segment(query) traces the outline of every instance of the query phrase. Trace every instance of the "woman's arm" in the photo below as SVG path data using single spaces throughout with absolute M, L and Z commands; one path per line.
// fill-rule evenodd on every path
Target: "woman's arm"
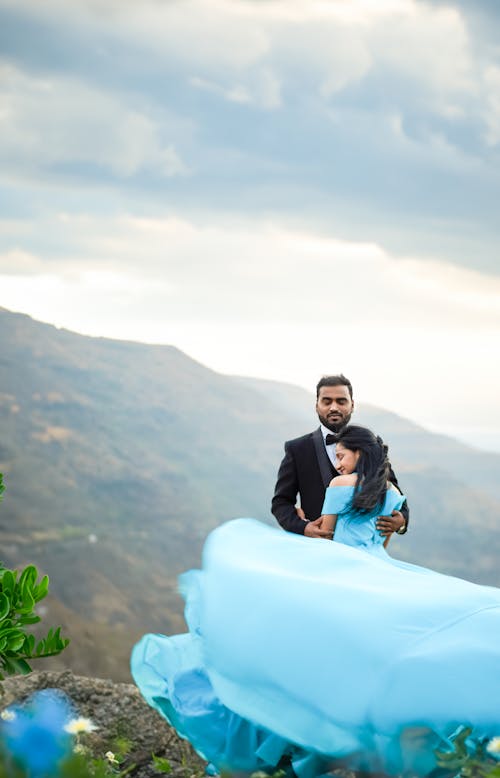
M 347 475 L 340 475 L 333 478 L 330 482 L 329 487 L 352 486 L 356 484 L 357 476 L 351 474 Z M 321 528 L 326 531 L 331 532 L 333 537 L 337 521 L 337 514 L 325 513 L 321 517 Z M 324 507 L 329 503 L 326 499 Z
M 324 514 L 320 517 L 321 519 L 321 529 L 328 532 L 332 532 L 332 539 L 335 530 L 337 519 L 337 514 Z

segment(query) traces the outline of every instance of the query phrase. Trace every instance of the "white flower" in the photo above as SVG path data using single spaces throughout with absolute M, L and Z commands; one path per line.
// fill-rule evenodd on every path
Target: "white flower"
M 494 756 L 495 758 L 500 759 L 500 736 L 496 736 L 490 740 L 486 747 L 486 749 L 490 755 Z
M 116 759 L 115 755 L 112 751 L 108 751 L 107 753 L 106 751 L 105 758 L 112 764 L 119 764 L 118 760 Z
M 78 743 L 74 746 L 73 751 L 74 753 L 82 755 L 86 754 L 88 749 L 83 745 L 79 743 Z
M 77 735 L 81 733 L 91 732 L 97 729 L 97 728 L 90 719 L 84 717 L 81 717 L 70 720 L 64 727 L 64 730 L 69 733 L 73 735 Z
M 16 715 L 15 712 L 8 709 L 4 709 L 0 714 L 0 718 L 5 721 L 12 721 L 16 719 Z

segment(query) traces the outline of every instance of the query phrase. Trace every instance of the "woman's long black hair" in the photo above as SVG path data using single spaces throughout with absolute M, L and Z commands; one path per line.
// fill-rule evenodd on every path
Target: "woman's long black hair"
M 388 458 L 388 447 L 383 443 L 382 439 L 367 428 L 355 425 L 349 425 L 337 434 L 337 442 L 342 444 L 347 449 L 360 452 L 360 456 L 356 467 L 357 481 L 353 502 L 353 507 L 364 512 L 372 511 L 376 506 L 382 506 L 386 493 L 388 476 L 390 468 Z

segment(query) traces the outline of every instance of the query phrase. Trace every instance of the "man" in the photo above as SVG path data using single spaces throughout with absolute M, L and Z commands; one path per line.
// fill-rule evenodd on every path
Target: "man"
M 316 389 L 317 398 L 316 409 L 321 426 L 313 432 L 285 443 L 285 454 L 279 469 L 272 505 L 272 512 L 283 528 L 288 531 L 314 538 L 330 538 L 332 534 L 321 529 L 321 514 L 326 487 L 338 473 L 334 468 L 335 448 L 334 435 L 349 423 L 354 407 L 352 385 L 346 377 L 341 374 L 334 376 L 325 376 L 319 382 Z M 394 511 L 391 516 L 379 517 L 377 527 L 385 539 L 385 546 L 392 533 L 404 534 L 407 530 L 409 512 L 406 500 L 401 511 Z M 391 468 L 389 478 L 398 489 L 397 480 Z M 296 507 L 296 495 L 300 493 L 300 508 Z

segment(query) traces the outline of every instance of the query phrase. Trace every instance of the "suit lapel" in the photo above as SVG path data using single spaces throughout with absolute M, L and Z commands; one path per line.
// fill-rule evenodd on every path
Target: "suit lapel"
M 321 430 L 321 428 L 319 428 L 312 433 L 312 436 L 316 454 L 321 475 L 325 489 L 329 484 L 332 478 L 336 473 L 327 454 Z

